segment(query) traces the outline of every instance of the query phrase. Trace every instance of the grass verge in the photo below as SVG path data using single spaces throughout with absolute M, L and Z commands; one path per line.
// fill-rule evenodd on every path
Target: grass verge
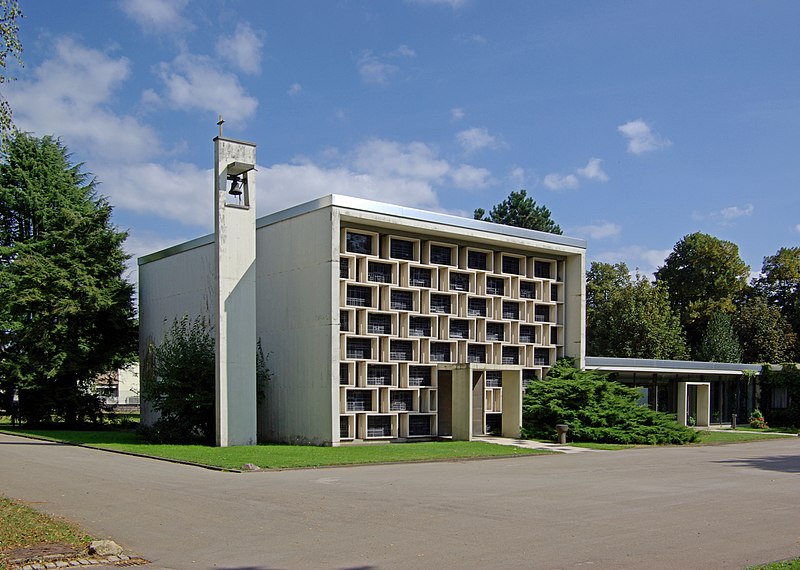
M 544 454 L 551 452 L 496 445 L 482 442 L 427 442 L 384 445 L 325 447 L 281 445 L 238 446 L 223 448 L 195 445 L 160 445 L 144 443 L 134 432 L 12 429 L 5 428 L 4 433 L 27 435 L 110 450 L 121 451 L 196 463 L 227 469 L 238 469 L 247 462 L 268 469 L 316 467 L 342 465 L 499 457 Z
M 751 431 L 738 430 L 720 431 L 699 431 L 700 439 L 698 444 L 711 444 L 734 443 L 753 441 L 758 441 L 766 439 L 774 439 L 790 437 L 797 437 L 795 436 L 787 435 L 776 433 L 770 433 L 762 431 L 756 433 Z
M 779 561 L 766 564 L 747 567 L 745 570 L 800 570 L 800 557 L 783 561 Z
M 631 444 L 598 443 L 592 442 L 574 442 L 567 445 L 574 447 L 585 448 L 599 450 L 604 450 L 613 451 L 633 448 L 638 446 Z
M 8 567 L 5 561 L 7 552 L 15 549 L 33 547 L 38 545 L 60 543 L 81 550 L 93 539 L 75 525 L 64 520 L 48 516 L 19 502 L 0 495 L 0 568 Z

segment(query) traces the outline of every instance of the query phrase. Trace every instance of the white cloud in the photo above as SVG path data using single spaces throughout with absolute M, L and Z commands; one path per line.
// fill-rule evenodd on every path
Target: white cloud
M 746 204 L 744 207 L 734 206 L 727 207 L 720 210 L 707 213 L 693 211 L 691 216 L 694 221 L 707 221 L 716 222 L 721 225 L 729 225 L 738 218 L 752 215 L 755 207 L 751 204 Z
M 416 52 L 405 44 L 401 44 L 397 49 L 393 51 L 388 53 L 387 55 L 395 57 L 416 57 Z
M 465 114 L 464 110 L 462 108 L 456 107 L 451 109 L 450 113 L 451 119 L 453 122 L 462 120 L 464 118 Z
M 500 145 L 496 136 L 490 134 L 486 128 L 470 128 L 456 134 L 457 143 L 468 153 L 470 153 L 487 148 L 493 149 L 498 148 Z
M 542 183 L 550 190 L 554 190 L 575 189 L 579 187 L 579 181 L 577 177 L 571 174 L 567 175 L 561 175 L 556 173 L 552 173 L 545 176 Z
M 508 178 L 512 183 L 513 185 L 521 187 L 525 185 L 525 183 L 527 176 L 525 169 L 521 167 L 513 167 L 509 173 Z
M 642 118 L 636 120 L 630 121 L 617 127 L 618 131 L 624 135 L 628 140 L 628 152 L 637 155 L 669 147 L 672 142 L 653 132 L 651 128 Z
M 449 176 L 454 186 L 460 189 L 472 189 L 483 188 L 489 185 L 491 178 L 490 171 L 484 168 L 479 168 L 463 164 L 458 167 L 451 170 Z
M 408 0 L 412 3 L 423 5 L 445 5 L 449 6 L 454 9 L 460 8 L 462 6 L 466 4 L 466 0 Z
M 577 170 L 578 174 L 583 177 L 590 180 L 598 180 L 604 182 L 608 181 L 609 179 L 608 175 L 603 171 L 601 165 L 603 161 L 598 158 L 590 158 L 586 166 Z
M 658 268 L 663 265 L 666 258 L 671 252 L 671 249 L 650 249 L 637 245 L 630 245 L 617 250 L 602 251 L 591 256 L 591 260 L 609 263 L 615 263 L 624 262 L 632 272 L 638 269 L 641 275 L 646 276 L 651 279 Z
M 293 83 L 287 91 L 287 94 L 291 96 L 298 95 L 302 90 L 302 86 L 298 83 Z
M 606 222 L 601 224 L 580 226 L 570 229 L 567 233 L 570 235 L 574 235 L 591 239 L 602 239 L 619 236 L 621 232 L 621 226 L 610 222 Z
M 357 64 L 359 73 L 365 83 L 377 85 L 384 85 L 388 84 L 390 78 L 399 71 L 399 67 L 392 63 L 385 61 L 388 57 L 393 59 L 412 57 L 416 55 L 415 51 L 404 44 L 399 46 L 396 50 L 383 54 L 383 56 L 377 56 L 370 50 L 365 50 L 358 59 Z
M 229 62 L 243 72 L 254 75 L 260 73 L 261 67 L 261 52 L 266 34 L 260 30 L 253 30 L 248 23 L 239 23 L 232 36 L 219 38 L 216 45 L 217 54 L 222 59 Z
M 800 224 L 796 224 L 798 225 L 795 225 L 794 229 L 799 233 L 800 233 Z
M 244 89 L 234 74 L 220 70 L 211 58 L 184 53 L 176 57 L 173 62 L 160 64 L 158 74 L 165 87 L 164 99 L 173 107 L 182 110 L 200 110 L 223 114 L 226 120 L 235 122 L 244 120 L 254 115 L 259 101 L 245 93 Z
M 722 218 L 726 220 L 730 220 L 745 216 L 749 216 L 753 214 L 754 208 L 752 204 L 748 204 L 742 208 L 735 206 L 728 207 L 721 210 L 721 214 Z
M 412 142 L 407 144 L 379 139 L 373 139 L 358 146 L 353 153 L 353 166 L 357 169 L 381 177 L 386 177 L 390 176 L 435 181 L 441 180 L 451 169 L 447 161 L 437 157 L 434 149 L 422 142 Z
M 173 33 L 193 29 L 192 25 L 183 16 L 182 12 L 189 0 L 123 0 L 121 4 L 122 10 L 132 19 L 147 33 Z

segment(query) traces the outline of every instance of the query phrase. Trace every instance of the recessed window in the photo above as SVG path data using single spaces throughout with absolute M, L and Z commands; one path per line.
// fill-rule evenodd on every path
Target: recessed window
M 411 341 L 401 340 L 395 340 L 393 338 L 390 342 L 390 360 L 413 360 L 413 345 Z
M 346 346 L 346 357 L 352 359 L 372 359 L 372 340 L 365 338 L 348 338 Z
M 485 299 L 477 298 L 470 298 L 468 302 L 468 307 L 467 314 L 470 316 L 487 317 L 487 308 Z
M 520 297 L 524 299 L 536 299 L 536 290 L 535 283 L 527 281 L 520 281 Z
M 428 317 L 410 317 L 409 322 L 409 327 L 408 336 L 417 336 L 430 337 L 432 332 L 431 319 Z
M 431 421 L 430 416 L 420 415 L 409 415 L 409 436 L 424 436 L 431 435 Z
M 520 258 L 513 257 L 504 255 L 502 258 L 502 269 L 503 273 L 517 274 L 518 276 L 520 273 Z
M 463 320 L 454 320 L 450 320 L 449 333 L 450 338 L 455 339 L 469 339 L 469 321 Z
M 451 313 L 452 299 L 449 295 L 431 294 L 430 301 L 430 313 L 446 314 Z
M 488 322 L 486 325 L 486 339 L 490 341 L 505 341 L 505 326 L 501 323 L 492 322 Z
M 392 324 L 391 315 L 379 313 L 371 313 L 368 315 L 367 330 L 368 334 L 392 334 Z
M 491 277 L 487 277 L 486 284 L 486 288 L 487 294 L 492 295 L 505 295 L 505 280 L 501 278 Z
M 390 397 L 390 411 L 413 411 L 413 397 L 411 392 L 391 392 Z
M 347 411 L 372 411 L 372 396 L 373 392 L 368 390 L 351 390 L 347 391 L 346 406 Z
M 502 349 L 502 364 L 511 365 L 515 365 L 519 364 L 519 351 L 517 347 L 512 347 L 504 346 Z
M 409 386 L 432 386 L 432 379 L 431 368 L 423 366 L 409 366 L 409 378 L 408 382 Z
M 468 268 L 478 270 L 487 270 L 487 254 L 484 252 L 469 250 L 467 256 L 467 264 Z
M 373 236 L 366 234 L 362 234 L 347 231 L 346 236 L 346 250 L 351 253 L 371 255 L 373 250 L 372 248 Z
M 535 307 L 535 321 L 540 322 L 550 322 L 550 307 L 545 305 L 540 305 Z
M 452 248 L 433 244 L 430 247 L 430 263 L 435 264 L 452 265 Z
M 542 261 L 534 261 L 534 276 L 538 278 L 551 278 L 551 263 Z
M 432 342 L 430 346 L 430 358 L 431 362 L 449 362 L 451 359 L 451 345 L 447 343 L 436 343 Z
M 469 345 L 467 351 L 468 349 L 467 357 L 467 361 L 471 363 L 486 363 L 486 345 Z
M 347 285 L 346 303 L 349 305 L 363 307 L 368 307 L 372 306 L 372 289 L 369 287 L 365 287 L 353 285 Z
M 487 371 L 485 381 L 485 387 L 489 388 L 491 387 L 498 388 L 502 387 L 502 373 L 499 371 Z
M 410 285 L 416 287 L 423 287 L 430 288 L 432 284 L 431 270 L 426 268 L 412 267 L 410 271 Z
M 536 328 L 532 326 L 521 325 L 520 328 L 519 339 L 521 343 L 531 343 L 531 344 L 536 342 Z
M 450 273 L 450 290 L 454 291 L 458 291 L 465 292 L 470 290 L 470 275 L 463 273 Z
M 387 365 L 369 364 L 367 368 L 367 385 L 387 386 L 392 384 L 392 367 Z
M 395 238 L 391 238 L 390 251 L 390 257 L 403 260 L 414 260 L 414 242 Z
M 511 319 L 518 320 L 520 313 L 519 304 L 515 302 L 504 301 L 502 307 L 502 314 L 503 318 L 507 319 Z
M 411 291 L 391 291 L 390 302 L 390 307 L 392 310 L 413 311 L 413 297 Z
M 392 283 L 392 265 L 390 264 L 370 261 L 368 264 L 368 281 L 383 283 Z

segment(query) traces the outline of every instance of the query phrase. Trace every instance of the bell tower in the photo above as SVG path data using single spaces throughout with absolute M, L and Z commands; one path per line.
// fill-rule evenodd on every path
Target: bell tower
M 237 445 L 256 445 L 257 430 L 256 415 L 256 285 L 255 180 L 256 144 L 223 138 L 220 116 L 220 135 L 214 138 L 215 148 L 215 245 L 217 294 L 215 313 L 216 351 L 216 444 L 221 447 Z

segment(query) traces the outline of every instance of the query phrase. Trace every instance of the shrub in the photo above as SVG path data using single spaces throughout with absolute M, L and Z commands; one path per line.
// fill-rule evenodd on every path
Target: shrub
M 767 429 L 768 426 L 762 413 L 759 409 L 755 408 L 751 413 L 749 419 L 750 426 L 754 428 L 761 429 Z
M 574 441 L 631 444 L 682 444 L 697 441 L 698 435 L 695 430 L 678 424 L 668 415 L 638 404 L 639 391 L 607 379 L 603 374 L 575 369 L 570 362 L 558 361 L 545 380 L 535 380 L 528 385 L 523 401 L 523 437 L 553 440 L 555 424 L 565 423 L 570 426 L 569 434 Z

